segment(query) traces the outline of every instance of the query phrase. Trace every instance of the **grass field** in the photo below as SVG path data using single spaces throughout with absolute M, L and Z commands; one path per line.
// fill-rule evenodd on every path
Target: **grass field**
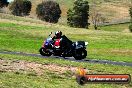
M 128 33 L 117 32 L 99 31 L 90 30 L 80 29 L 74 29 L 67 27 L 62 26 L 62 29 L 60 25 L 42 26 L 30 26 L 21 24 L 11 23 L 0 23 L 0 39 L 1 45 L 0 43 L 1 50 L 13 51 L 17 51 L 31 53 L 39 53 L 38 51 L 41 46 L 41 45 L 43 42 L 43 41 L 51 31 L 60 30 L 73 41 L 84 40 L 82 41 L 87 41 L 89 42 L 89 46 L 87 47 L 88 53 L 88 58 L 91 59 L 97 59 L 108 60 L 119 61 L 132 62 L 131 57 L 132 59 L 132 45 L 131 47 L 132 42 L 131 37 L 132 39 L 132 34 L 128 32 Z
M 47 69 L 41 70 L 43 74 L 39 75 L 38 76 L 34 69 L 33 70 L 25 71 L 24 72 L 21 68 L 20 72 L 19 70 L 11 71 L 11 72 L 7 70 L 3 71 L 0 72 L 0 79 L 3 79 L 1 80 L 0 81 L 0 87 L 3 88 L 23 88 L 31 88 L 29 87 L 36 88 L 57 88 L 55 87 L 64 88 L 65 85 L 65 88 L 102 88 L 131 88 L 132 86 L 132 82 L 129 84 L 89 84 L 82 86 L 78 85 L 75 80 L 75 73 L 71 71 L 64 70 L 63 72 L 59 73 L 54 72 L 54 71 L 55 70 L 51 71 Z M 30 63 L 36 63 L 45 65 L 49 64 L 55 64 L 61 67 L 79 67 L 83 67 L 87 68 L 87 72 L 90 74 L 127 74 L 131 74 L 132 76 L 132 69 L 131 67 L 107 65 L 94 64 L 86 63 L 74 62 L 62 60 L 56 59 L 52 60 L 54 59 L 44 58 L 46 59 L 31 57 L 20 56 L 14 55 L 8 55 L 0 54 L 0 57 L 5 60 L 10 60 L 10 63 L 3 64 L 5 65 L 3 66 L 7 66 L 16 61 L 18 64 L 18 61 L 26 61 Z
M 129 32 L 129 28 L 128 28 L 130 24 L 131 23 L 121 23 L 123 24 L 118 24 L 105 26 L 100 26 L 99 29 L 107 31 L 111 31 L 124 32 Z
M 58 30 L 60 30 L 69 38 L 73 41 L 77 41 L 81 40 L 90 42 L 89 43 L 87 47 L 88 54 L 87 59 L 91 59 L 106 60 L 130 62 L 132 63 L 132 34 L 128 31 L 125 30 L 129 28 L 128 27 L 129 23 L 124 24 L 120 24 L 100 27 L 100 30 L 93 30 L 92 26 L 88 29 L 85 29 L 73 28 L 66 26 L 58 24 L 51 24 L 34 19 L 30 18 L 13 16 L 6 14 L 7 15 L 0 14 L 0 51 L 15 51 L 29 53 L 33 53 L 38 54 L 39 52 L 38 51 L 41 46 L 41 45 L 51 31 L 54 32 Z M 88 63 L 83 63 L 71 61 L 61 60 L 59 59 L 41 58 L 25 56 L 12 55 L 0 54 L 0 88 L 65 88 L 78 88 L 132 88 L 132 82 L 129 84 L 88 84 L 84 86 L 80 86 L 77 84 L 75 80 L 74 73 L 68 70 L 65 71 L 64 67 L 68 68 L 72 68 L 83 67 L 88 69 L 88 73 L 93 74 L 128 74 L 132 75 L 132 69 L 131 67 L 123 66 L 107 65 Z M 38 75 L 35 69 L 29 69 L 25 71 L 25 70 L 21 69 L 21 67 L 25 66 L 27 65 L 23 63 L 22 62 L 23 66 L 17 65 L 15 71 L 14 68 L 10 67 L 12 63 L 18 63 L 18 61 L 24 61 L 30 63 L 35 63 L 41 65 L 48 65 L 46 66 L 54 65 L 60 67 L 62 67 L 63 73 L 60 72 L 60 71 L 56 73 L 55 69 L 51 70 L 47 69 L 41 69 L 42 75 Z M 4 64 L 3 64 L 2 60 L 6 60 Z M 3 70 L 2 67 L 6 67 Z M 11 69 L 7 69 L 8 66 Z M 19 66 L 20 68 L 18 71 Z M 34 65 L 37 66 L 39 65 Z M 51 68 L 54 66 L 50 67 Z

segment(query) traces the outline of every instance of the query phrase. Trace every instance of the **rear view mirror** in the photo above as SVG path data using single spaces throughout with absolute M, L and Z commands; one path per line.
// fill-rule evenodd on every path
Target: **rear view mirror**
M 53 35 L 52 34 L 52 32 L 50 32 L 49 36 Z

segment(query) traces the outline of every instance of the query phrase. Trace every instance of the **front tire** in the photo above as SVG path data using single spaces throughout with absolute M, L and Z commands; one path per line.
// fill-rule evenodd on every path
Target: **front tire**
M 40 48 L 40 50 L 39 51 L 42 56 L 51 56 L 53 54 L 50 52 L 45 50 L 45 48 Z
M 86 58 L 87 54 L 87 51 L 85 50 L 77 50 L 74 55 L 73 57 L 77 60 L 81 60 L 85 58 Z

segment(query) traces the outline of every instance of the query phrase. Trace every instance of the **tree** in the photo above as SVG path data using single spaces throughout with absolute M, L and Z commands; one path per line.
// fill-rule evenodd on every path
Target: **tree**
M 129 10 L 129 13 L 131 18 L 129 28 L 129 29 L 132 33 L 132 5 Z
M 31 10 L 32 5 L 31 1 L 27 0 L 15 0 L 15 1 L 11 3 L 10 9 L 13 15 L 20 16 L 25 16 L 29 15 L 29 14 Z
M 23 2 L 23 14 L 24 16 L 29 15 L 30 11 L 31 11 L 32 5 L 31 1 L 25 0 Z
M 91 21 L 93 25 L 95 30 L 98 30 L 98 26 L 101 24 L 105 23 L 106 19 L 105 16 L 98 12 L 100 11 L 93 9 L 92 9 L 90 13 Z
M 69 9 L 67 13 L 67 20 L 68 20 L 67 24 L 72 27 L 87 28 L 88 28 L 89 24 L 88 22 L 89 16 L 89 8 L 88 1 L 82 0 L 76 0 L 74 3 L 73 9 Z
M 44 1 L 38 5 L 36 9 L 36 13 L 39 19 L 40 19 L 47 22 L 53 23 L 57 23 L 59 18 L 61 17 L 61 11 L 60 7 L 58 3 L 54 1 Z
M 95 0 L 92 0 L 91 10 L 90 11 L 90 15 L 91 21 L 93 25 L 95 30 L 98 30 L 98 26 L 101 24 L 103 24 L 106 20 L 105 16 L 102 16 L 104 15 L 99 12 L 101 11 L 100 7 L 97 7 L 97 4 Z
M 130 32 L 132 32 L 132 23 L 130 23 L 129 28 Z
M 2 7 L 8 6 L 9 2 L 6 0 L 0 0 L 0 8 L 4 8 Z

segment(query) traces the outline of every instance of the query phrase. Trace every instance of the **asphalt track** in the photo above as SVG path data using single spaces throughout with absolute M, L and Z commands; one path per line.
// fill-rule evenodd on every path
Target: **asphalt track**
M 17 55 L 28 56 L 37 57 L 44 58 L 57 59 L 63 59 L 71 61 L 80 62 L 94 63 L 102 64 L 106 64 L 117 65 L 124 66 L 128 66 L 132 67 L 132 63 L 122 62 L 111 61 L 105 60 L 94 60 L 86 59 L 80 60 L 76 60 L 72 57 L 62 58 L 64 57 L 54 56 L 46 57 L 48 56 L 42 56 L 39 54 L 32 54 L 20 52 L 16 52 L 4 51 L 0 51 L 0 54 L 10 54 Z

